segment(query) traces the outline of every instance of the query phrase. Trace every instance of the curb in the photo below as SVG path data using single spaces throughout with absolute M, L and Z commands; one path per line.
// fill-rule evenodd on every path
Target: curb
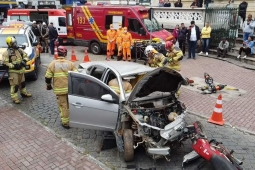
M 58 138 L 62 141 L 66 143 L 66 144 L 70 146 L 77 151 L 85 156 L 87 159 L 101 168 L 105 170 L 111 170 L 111 169 L 101 162 L 89 154 L 84 155 L 84 149 L 80 147 L 78 147 L 71 143 L 68 139 L 64 138 L 63 138 L 58 134 L 53 131 L 53 130 L 46 126 L 45 126 L 35 119 L 29 115 L 25 113 L 25 112 L 15 108 L 13 104 L 11 104 L 4 100 L 0 97 L 0 101 L 3 101 L 3 105 L 7 105 L 12 107 L 14 108 L 19 112 L 24 115 L 28 118 L 33 122 L 44 128 L 44 129 Z
M 220 58 L 212 56 L 207 55 L 209 56 L 203 55 L 198 55 L 204 57 L 211 58 L 219 60 L 226 61 L 227 62 L 235 65 L 246 69 L 255 71 L 255 65 L 254 68 L 249 67 L 245 66 L 246 65 L 247 65 L 249 64 L 244 63 L 243 64 L 246 64 L 244 65 L 239 64 L 237 64 L 233 62 L 230 60 L 227 59 L 229 58 Z
M 227 127 L 225 126 L 230 127 L 239 131 L 245 134 L 249 134 L 250 135 L 255 136 L 255 132 L 250 131 L 242 128 L 236 127 L 233 125 L 227 122 L 224 122 L 226 123 L 222 126 Z M 201 113 L 190 111 L 187 112 L 190 113 L 192 115 L 196 116 L 205 120 L 207 120 L 210 118 L 205 116 L 204 115 L 203 117 Z

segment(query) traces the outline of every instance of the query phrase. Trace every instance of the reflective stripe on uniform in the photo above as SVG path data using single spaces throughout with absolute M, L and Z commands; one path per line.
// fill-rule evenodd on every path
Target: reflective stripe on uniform
M 118 93 L 120 93 L 120 88 L 116 86 L 108 86 Z
M 50 78 L 54 77 L 53 76 L 53 73 L 46 71 L 45 77 Z
M 67 77 L 68 76 L 68 72 L 56 72 L 58 73 L 55 72 L 53 76 L 54 77 Z
M 68 88 L 54 88 L 54 93 L 57 94 L 67 94 L 68 92 Z

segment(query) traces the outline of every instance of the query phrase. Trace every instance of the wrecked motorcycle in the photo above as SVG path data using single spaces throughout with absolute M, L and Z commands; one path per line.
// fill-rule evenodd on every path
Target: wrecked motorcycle
M 184 134 L 187 135 L 183 138 L 190 139 L 191 138 L 193 151 L 188 154 L 184 156 L 183 164 L 191 161 L 200 157 L 202 157 L 205 161 L 200 164 L 197 169 L 199 169 L 203 164 L 206 161 L 210 162 L 214 169 L 219 170 L 240 170 L 244 169 L 240 166 L 244 163 L 233 156 L 233 150 L 229 151 L 219 142 L 213 139 L 208 142 L 207 138 L 204 132 L 203 127 L 201 123 L 197 121 L 192 125 L 194 126 L 187 126 L 184 130 Z

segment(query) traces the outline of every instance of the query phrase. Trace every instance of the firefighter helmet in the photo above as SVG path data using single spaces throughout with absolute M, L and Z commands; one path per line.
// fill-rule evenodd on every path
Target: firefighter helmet
M 17 42 L 15 37 L 9 36 L 6 38 L 6 45 L 7 43 L 8 47 L 12 47 L 17 46 Z
M 57 48 L 58 56 L 65 57 L 67 55 L 67 51 L 66 47 L 62 46 L 60 46 Z
M 150 45 L 149 46 L 148 45 L 144 51 L 145 56 L 148 57 L 148 54 L 156 50 Z
M 170 41 L 167 41 L 165 44 L 165 49 L 167 50 L 172 49 L 173 45 L 174 44 Z

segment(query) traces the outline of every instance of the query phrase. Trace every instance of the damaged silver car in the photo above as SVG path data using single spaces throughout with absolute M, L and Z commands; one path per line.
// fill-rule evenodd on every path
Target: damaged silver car
M 175 94 L 182 85 L 188 85 L 188 81 L 179 73 L 168 68 L 159 68 L 155 69 L 135 63 L 119 62 L 110 61 L 112 62 L 94 62 L 83 64 L 84 70 L 79 73 L 69 72 L 69 90 L 70 126 L 107 131 L 112 131 L 116 137 L 116 141 L 119 151 L 124 152 L 124 161 L 132 161 L 134 157 L 134 151 L 139 145 L 143 145 L 150 156 L 154 159 L 165 157 L 168 161 L 171 151 L 171 147 L 179 144 L 179 140 L 183 134 L 183 128 L 187 126 L 184 120 L 186 109 L 184 104 L 176 99 Z M 115 91 L 108 86 L 108 82 L 113 78 L 117 78 L 120 86 L 120 95 L 118 96 Z M 129 79 L 133 87 L 132 92 L 128 94 L 125 93 L 122 86 L 122 79 Z M 100 71 L 93 73 L 94 67 L 99 68 L 100 66 Z

